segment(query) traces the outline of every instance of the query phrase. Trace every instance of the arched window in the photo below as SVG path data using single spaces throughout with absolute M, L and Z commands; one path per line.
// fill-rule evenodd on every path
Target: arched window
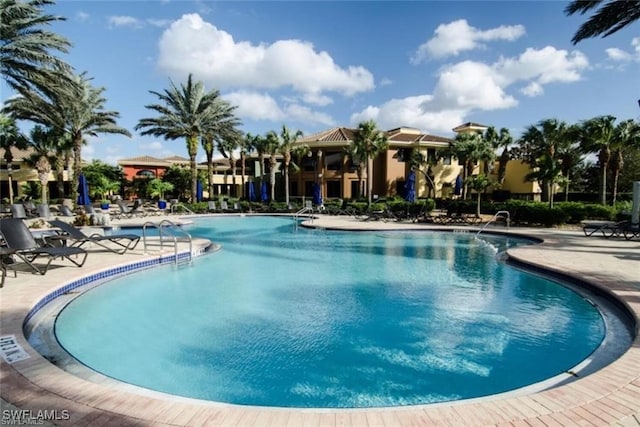
M 136 174 L 138 177 L 149 178 L 155 178 L 155 174 L 153 171 L 149 170 L 141 170 L 136 173 Z

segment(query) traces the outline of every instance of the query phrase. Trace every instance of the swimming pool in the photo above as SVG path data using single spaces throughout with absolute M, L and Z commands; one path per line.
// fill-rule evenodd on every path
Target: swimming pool
M 496 252 L 508 245 L 528 244 L 519 239 L 484 236 L 481 241 L 466 233 L 352 233 L 294 228 L 289 218 L 231 217 L 198 220 L 188 231 L 224 245 L 221 252 L 195 260 L 193 269 L 165 267 L 138 273 L 93 289 L 70 303 L 59 315 L 54 329 L 62 346 L 84 364 L 104 374 L 132 384 L 178 395 L 241 404 L 300 407 L 363 407 L 403 405 L 456 400 L 499 393 L 534 383 L 568 370 L 593 352 L 605 335 L 603 319 L 589 301 L 564 286 L 496 262 Z

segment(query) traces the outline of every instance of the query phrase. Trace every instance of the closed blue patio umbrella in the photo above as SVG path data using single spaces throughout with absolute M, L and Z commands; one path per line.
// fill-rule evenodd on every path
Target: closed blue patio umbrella
M 78 177 L 78 194 L 77 205 L 82 206 L 89 205 L 91 202 L 89 197 L 89 193 L 88 184 L 85 176 L 81 173 Z
M 458 175 L 455 181 L 454 188 L 454 195 L 461 195 L 462 191 L 463 182 L 461 177 L 462 176 Z
M 196 193 L 196 200 L 197 202 L 201 202 L 203 199 L 203 186 L 201 181 L 199 180 L 197 180 Z
M 313 203 L 318 206 L 322 205 L 323 203 L 320 186 L 318 183 L 314 183 L 313 186 Z
M 415 188 L 415 171 L 411 171 L 408 176 L 405 185 L 405 200 L 408 202 L 414 202 L 416 197 Z
M 261 201 L 264 202 L 268 201 L 269 197 L 268 196 L 268 190 L 266 181 L 263 181 L 261 184 Z
M 250 181 L 248 184 L 248 197 L 249 201 L 256 201 L 255 186 L 253 181 Z

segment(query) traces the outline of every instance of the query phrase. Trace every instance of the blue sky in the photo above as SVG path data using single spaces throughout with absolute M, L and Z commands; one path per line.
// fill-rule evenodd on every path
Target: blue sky
M 639 119 L 640 25 L 632 25 L 605 39 L 588 39 L 573 47 L 571 38 L 586 16 L 564 16 L 566 2 L 552 1 L 374 1 L 260 1 L 61 1 L 46 10 L 68 18 L 52 28 L 72 41 L 74 47 L 64 58 L 80 72 L 87 71 L 95 86 L 106 87 L 107 109 L 120 112 L 119 124 L 134 133 L 132 139 L 111 134 L 89 139 L 82 156 L 114 164 L 118 159 L 143 155 L 162 157 L 173 155 L 186 156 L 185 141 L 140 136 L 133 129 L 140 118 L 154 116 L 154 112 L 143 107 L 158 100 L 149 90 L 163 92 L 171 80 L 180 84 L 190 72 L 209 89 L 216 89 L 237 108 L 243 131 L 262 134 L 286 126 L 310 134 L 336 126 L 356 126 L 361 120 L 374 119 L 381 130 L 407 125 L 431 134 L 450 137 L 454 126 L 470 121 L 507 129 L 517 138 L 526 127 L 548 117 L 573 123 L 607 113 L 620 119 Z M 3 98 L 11 95 L 3 85 Z

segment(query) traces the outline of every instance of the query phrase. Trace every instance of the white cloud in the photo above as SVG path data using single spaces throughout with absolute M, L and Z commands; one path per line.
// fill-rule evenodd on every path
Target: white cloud
M 636 37 L 632 39 L 631 44 L 632 48 L 634 49 L 633 52 L 628 52 L 618 48 L 611 48 L 605 49 L 606 54 L 610 60 L 618 62 L 629 62 L 633 61 L 640 62 L 640 37 Z
M 290 99 L 285 101 L 285 105 L 281 107 L 273 97 L 267 94 L 248 91 L 237 91 L 224 95 L 224 98 L 238 107 L 235 112 L 237 116 L 243 119 L 277 121 L 298 121 L 310 124 L 318 124 L 328 126 L 334 125 L 335 121 L 327 114 L 312 110 L 308 107 L 299 104 Z
M 534 80 L 541 84 L 556 82 L 574 82 L 581 78 L 581 73 L 589 64 L 588 60 L 585 55 L 578 51 L 569 52 L 565 50 L 559 50 L 551 46 L 547 46 L 541 49 L 528 48 L 519 57 L 511 58 L 501 58 L 493 67 L 498 74 L 505 80 L 505 85 L 521 80 Z
M 137 18 L 129 16 L 109 16 L 108 19 L 108 24 L 110 28 L 115 27 L 126 27 L 139 28 L 143 25 Z
M 165 27 L 171 24 L 171 20 L 163 19 L 155 19 L 151 18 L 144 21 L 147 23 L 152 26 L 157 27 Z
M 237 107 L 235 113 L 238 117 L 256 120 L 267 120 L 276 121 L 280 120 L 284 117 L 284 113 L 280 108 L 274 98 L 267 94 L 261 94 L 256 92 L 244 91 L 238 91 L 224 95 L 224 98 Z
M 517 39 L 525 34 L 525 28 L 521 25 L 501 26 L 491 29 L 483 31 L 469 25 L 465 18 L 448 23 L 439 25 L 434 32 L 435 36 L 420 46 L 411 58 L 412 63 L 417 64 L 430 57 L 437 58 L 461 54 L 461 52 L 485 47 L 482 42 L 486 42 L 500 40 L 512 41 Z
M 393 99 L 379 106 L 368 106 L 362 111 L 351 116 L 350 121 L 352 126 L 356 126 L 360 122 L 371 119 L 375 120 L 379 128 L 385 130 L 400 126 L 406 126 L 420 129 L 424 132 L 435 134 L 442 133 L 450 133 L 452 128 L 462 123 L 465 111 L 452 109 L 435 110 L 431 111 L 425 108 L 433 99 L 432 95 L 420 95 L 399 99 Z
M 426 94 L 388 101 L 378 106 L 369 106 L 350 117 L 353 124 L 368 119 L 374 119 L 382 129 L 400 125 L 412 126 L 431 133 L 444 132 L 449 133 L 453 127 L 465 121 L 465 117 L 476 111 L 486 111 L 511 108 L 518 105 L 518 100 L 509 90 L 512 86 L 525 96 L 538 96 L 542 94 L 546 84 L 557 82 L 567 83 L 580 80 L 582 71 L 588 67 L 588 59 L 580 52 L 569 52 L 548 46 L 541 49 L 528 48 L 520 55 L 510 58 L 502 58 L 491 65 L 474 61 L 463 61 L 441 68 L 434 88 L 431 94 Z
M 329 102 L 323 92 L 331 91 L 341 93 L 347 96 L 374 89 L 374 80 L 372 74 L 362 66 L 339 67 L 328 53 L 316 51 L 311 43 L 299 40 L 280 40 L 270 44 L 253 44 L 247 41 L 235 41 L 232 35 L 203 20 L 199 14 L 188 14 L 173 22 L 169 28 L 165 30 L 159 42 L 159 51 L 158 67 L 172 75 L 182 77 L 192 72 L 200 79 L 211 82 L 220 88 L 247 87 L 266 89 L 290 88 L 300 93 L 310 101 Z
M 75 14 L 75 19 L 78 21 L 85 22 L 89 20 L 90 16 L 88 13 L 81 11 L 80 11 Z

